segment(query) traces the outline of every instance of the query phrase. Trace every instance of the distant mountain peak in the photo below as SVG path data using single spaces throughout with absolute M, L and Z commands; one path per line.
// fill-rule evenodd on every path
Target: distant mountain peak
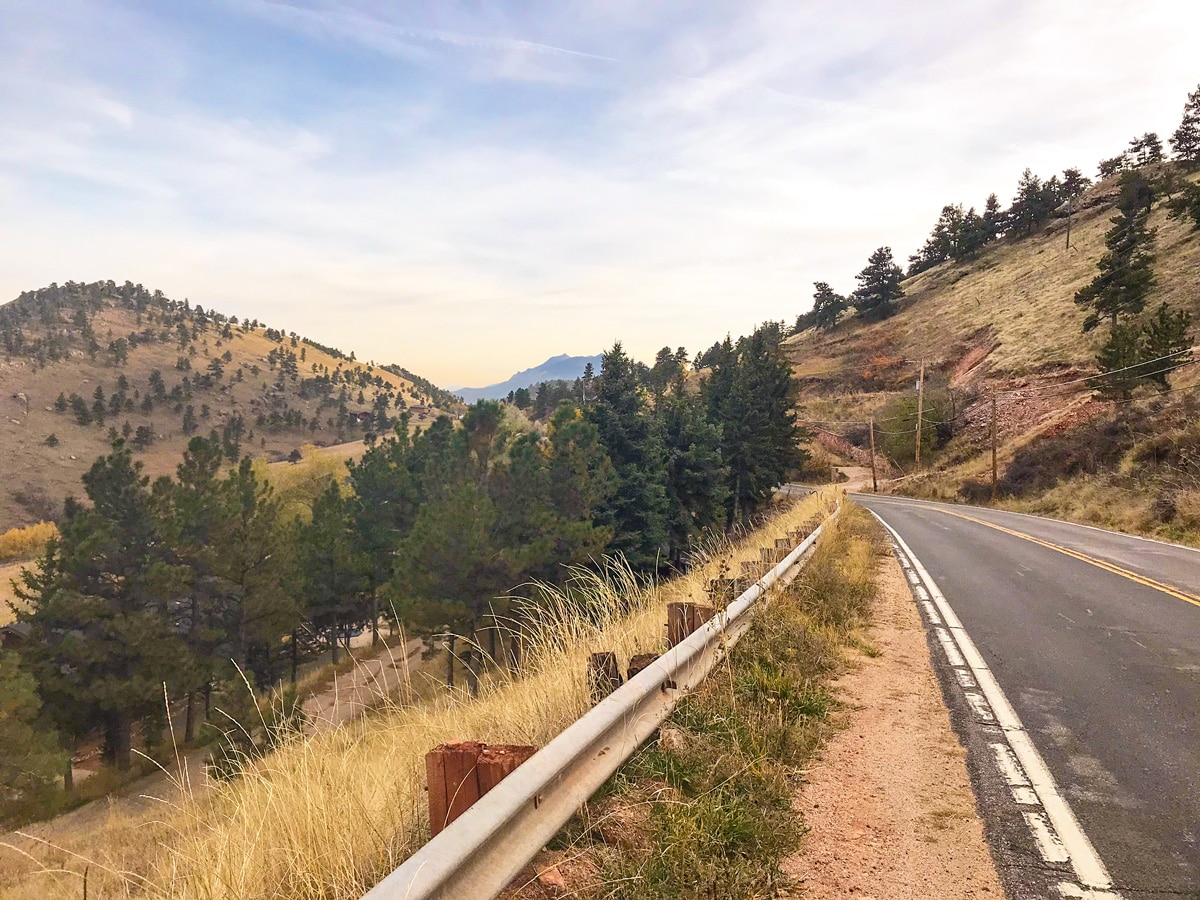
M 469 404 L 482 399 L 502 399 L 507 397 L 510 392 L 523 388 L 530 388 L 545 381 L 564 380 L 573 380 L 580 377 L 589 363 L 598 371 L 602 355 L 586 356 L 572 356 L 568 354 L 560 354 L 551 357 L 540 365 L 518 372 L 505 381 L 479 388 L 461 388 L 453 391 Z

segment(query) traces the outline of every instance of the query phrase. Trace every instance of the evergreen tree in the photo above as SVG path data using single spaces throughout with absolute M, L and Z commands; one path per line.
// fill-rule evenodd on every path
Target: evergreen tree
M 1169 373 L 1173 367 L 1191 360 L 1191 352 L 1184 353 L 1191 345 L 1190 330 L 1192 317 L 1186 310 L 1172 310 L 1165 301 L 1158 308 L 1155 313 L 1142 327 L 1140 346 L 1141 355 L 1147 362 L 1143 376 L 1166 390 L 1169 386 Z
M 313 504 L 311 521 L 300 526 L 297 538 L 297 550 L 301 595 L 304 599 L 308 618 L 315 630 L 328 635 L 333 663 L 337 663 L 344 630 L 352 624 L 365 622 L 367 614 L 363 598 L 368 586 L 367 576 L 368 562 L 355 541 L 351 503 L 343 496 L 338 482 L 331 480 Z
M 0 651 L 0 823 L 16 822 L 36 811 L 39 805 L 54 795 L 58 775 L 64 772 L 69 760 L 59 747 L 55 734 L 40 718 L 41 703 L 33 676 L 20 669 L 17 654 Z
M 1154 231 L 1147 228 L 1148 212 L 1135 198 L 1111 220 L 1113 226 L 1104 236 L 1107 250 L 1099 262 L 1097 277 L 1074 295 L 1076 304 L 1092 309 L 1083 323 L 1084 332 L 1090 331 L 1106 320 L 1115 328 L 1121 315 L 1135 316 L 1142 312 L 1153 281 L 1153 255 Z
M 833 291 L 831 287 L 825 282 L 815 282 L 814 286 L 815 290 L 813 298 L 812 316 L 815 326 L 827 331 L 835 326 L 841 313 L 849 307 L 849 303 L 847 299 Z
M 803 462 L 804 454 L 798 444 L 805 434 L 796 425 L 794 407 L 795 384 L 791 376 L 790 366 L 779 345 L 777 329 L 761 327 L 750 336 L 740 339 L 735 349 L 728 337 L 715 356 L 710 377 L 704 382 L 703 393 L 711 421 L 720 424 L 723 461 L 728 471 L 727 521 L 730 525 L 755 512 L 768 500 L 774 488 L 785 481 L 792 470 Z
M 668 394 L 661 398 L 655 409 L 666 453 L 666 489 L 668 504 L 667 520 L 669 557 L 678 566 L 684 553 L 705 530 L 725 524 L 728 472 L 723 462 L 721 428 L 708 420 L 704 403 L 700 397 L 687 394 L 680 382 Z
M 1091 185 L 1091 180 L 1082 174 L 1078 168 L 1069 168 L 1063 171 L 1062 188 L 1064 199 L 1072 200 L 1080 196 Z
M 1036 227 L 1048 218 L 1057 203 L 1052 191 L 1048 192 L 1045 184 L 1026 167 L 1021 177 L 1016 194 L 1008 212 L 1008 231 L 1024 236 L 1030 236 Z
M 1189 94 L 1184 110 L 1182 121 L 1170 139 L 1171 144 L 1175 157 L 1190 168 L 1200 165 L 1200 85 L 1196 90 Z
M 414 521 L 418 510 L 418 498 L 409 464 L 411 445 L 405 421 L 394 435 L 369 448 L 359 461 L 348 463 L 350 485 L 355 489 L 351 504 L 357 546 L 364 552 L 367 562 L 367 586 L 372 606 L 372 644 L 378 643 L 378 619 L 380 612 L 380 591 L 393 575 L 393 558 L 401 540 Z
M 623 555 L 633 567 L 644 570 L 657 567 L 667 536 L 666 526 L 667 504 L 662 443 L 640 391 L 635 365 L 618 343 L 603 355 L 596 400 L 588 412 L 616 473 L 617 490 L 598 510 L 598 521 L 614 530 L 610 549 Z
M 183 616 L 175 599 L 185 581 L 185 573 L 164 558 L 164 543 L 140 464 L 133 462 L 130 452 L 119 441 L 110 455 L 99 458 L 83 478 L 91 508 L 70 500 L 65 504 L 60 539 L 50 542 L 35 572 L 27 572 L 17 594 L 28 606 L 16 614 L 31 627 L 30 639 L 22 651 L 56 727 L 70 743 L 99 723 L 105 730 L 107 757 L 123 770 L 130 765 L 132 723 L 142 718 L 157 718 L 163 703 L 164 684 L 173 695 L 189 687 L 193 670 L 187 645 L 179 638 Z
M 1200 230 L 1200 185 L 1189 182 L 1185 182 L 1180 190 L 1179 195 L 1171 199 L 1168 204 L 1170 218 L 1177 219 L 1191 219 L 1193 226 L 1193 230 Z
M 862 318 L 869 321 L 887 318 L 895 311 L 894 303 L 905 295 L 900 285 L 902 273 L 899 267 L 895 264 L 890 247 L 880 247 L 870 257 L 867 266 L 855 277 L 860 286 L 853 292 L 851 301 Z
M 1139 167 L 1163 161 L 1163 148 L 1162 143 L 1156 133 L 1149 132 L 1131 141 L 1128 153 L 1135 166 Z
M 991 192 L 987 199 L 981 223 L 981 229 L 984 236 L 984 244 L 989 243 L 1004 233 L 1005 223 L 1005 214 L 1001 207 L 996 194 Z

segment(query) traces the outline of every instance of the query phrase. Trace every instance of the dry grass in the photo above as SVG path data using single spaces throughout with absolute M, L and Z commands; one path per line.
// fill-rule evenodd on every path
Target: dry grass
M 13 587 L 13 582 L 19 582 L 23 570 L 30 565 L 26 562 L 19 562 L 6 565 L 0 565 L 0 626 L 6 625 L 14 621 L 15 617 L 9 604 L 17 600 Z
M 39 495 L 60 508 L 64 496 L 81 494 L 80 478 L 96 457 L 111 450 L 107 432 L 110 424 L 148 425 L 161 438 L 139 455 L 150 477 L 173 473 L 189 438 L 181 429 L 181 414 L 162 402 L 148 415 L 139 409 L 108 419 L 104 425 L 79 426 L 72 415 L 55 412 L 52 405 L 60 392 L 77 393 L 90 403 L 97 384 L 110 396 L 120 374 L 125 374 L 132 390 L 147 392 L 150 371 L 160 369 L 169 391 L 184 375 L 203 372 L 211 360 L 229 351 L 234 359 L 225 365 L 226 376 L 216 390 L 196 392 L 190 402 L 199 418 L 202 404 L 210 405 L 210 419 L 199 422 L 199 434 L 206 434 L 230 415 L 241 414 L 256 434 L 243 442 L 243 452 L 281 459 L 306 440 L 329 444 L 339 439 L 336 430 L 326 427 L 330 410 L 322 412 L 317 433 L 283 430 L 276 433 L 255 427 L 254 399 L 262 401 L 278 375 L 265 362 L 270 351 L 281 346 L 267 339 L 261 329 L 243 334 L 236 328 L 232 339 L 221 341 L 212 330 L 198 342 L 190 374 L 174 369 L 180 351 L 176 342 L 144 344 L 131 351 L 124 367 L 112 366 L 101 356 L 94 361 L 81 354 L 39 369 L 27 358 L 0 359 L 0 452 L 8 471 L 19 475 L 19 481 L 0 490 L 0 529 L 35 521 L 52 513 L 33 511 L 17 499 L 16 493 Z M 131 310 L 107 309 L 97 314 L 93 327 L 100 337 L 124 335 L 142 328 Z M 340 360 L 302 342 L 306 360 L 299 364 L 301 376 L 310 377 L 313 363 L 345 371 L 366 367 L 369 363 Z M 284 399 L 308 418 L 317 414 L 317 398 L 300 399 L 293 384 L 288 386 Z M 376 367 L 371 374 L 380 377 L 388 387 L 402 390 L 410 403 L 411 382 Z M 358 404 L 356 387 L 347 405 L 351 412 L 370 409 L 374 389 L 365 390 L 365 403 Z M 51 433 L 59 439 L 56 446 L 47 446 L 44 442 Z M 236 382 L 232 376 L 241 368 L 244 381 Z M 23 393 L 28 402 L 16 398 Z
M 457 691 L 413 707 L 397 708 L 306 739 L 296 739 L 255 765 L 249 774 L 190 801 L 184 789 L 178 802 L 142 819 L 104 823 L 101 831 L 55 837 L 61 849 L 37 848 L 30 859 L 6 853 L 0 897 L 78 898 L 85 859 L 91 862 L 91 882 L 97 895 L 197 898 L 355 898 L 426 839 L 423 757 L 428 749 L 443 741 L 469 739 L 544 745 L 588 708 L 585 659 L 594 650 L 615 649 L 621 658 L 662 646 L 665 601 L 702 597 L 707 580 L 757 554 L 757 548 L 811 517 L 826 500 L 808 497 L 735 546 L 715 552 L 687 575 L 660 585 L 640 584 L 614 566 L 598 577 L 580 574 L 572 598 L 550 596 L 550 606 L 572 614 L 546 617 L 530 637 L 523 676 L 518 681 L 491 681 L 477 701 Z
M 935 365 L 956 362 L 971 345 L 982 343 L 992 348 L 986 362 L 993 376 L 1019 377 L 1038 372 L 1049 365 L 1093 368 L 1095 351 L 1104 338 L 1099 330 L 1091 335 L 1081 334 L 1083 313 L 1073 302 L 1074 293 L 1094 276 L 1112 214 L 1111 207 L 1095 207 L 1074 217 L 1070 251 L 1065 250 L 1065 221 L 1056 220 L 1045 230 L 1023 240 L 998 242 L 974 260 L 959 264 L 945 263 L 903 282 L 906 296 L 900 313 L 882 322 L 864 326 L 852 318 L 830 333 L 809 331 L 788 340 L 797 376 L 826 383 L 840 395 L 847 393 L 853 378 L 879 355 L 903 359 L 901 381 L 908 381 L 922 358 Z M 1161 205 L 1151 216 L 1151 226 L 1157 229 L 1156 297 L 1200 315 L 1200 299 L 1196 273 L 1200 271 L 1200 241 L 1184 222 L 1168 219 Z M 861 418 L 870 411 L 855 401 L 850 405 L 861 410 L 852 418 Z M 814 410 L 833 412 L 828 406 L 822 408 L 813 397 Z

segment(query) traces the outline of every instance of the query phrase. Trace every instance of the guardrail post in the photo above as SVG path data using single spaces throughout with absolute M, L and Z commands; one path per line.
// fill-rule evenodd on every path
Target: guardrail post
M 436 747 L 426 755 L 431 835 L 436 835 L 537 751 L 535 747 L 519 745 L 489 745 L 478 742 L 456 742 Z
M 426 755 L 431 835 L 436 835 L 447 825 L 468 809 L 480 796 L 476 768 L 480 751 L 484 745 L 477 742 L 459 742 L 439 746 Z
M 682 602 L 668 603 L 668 621 L 667 626 L 669 647 L 674 647 L 714 616 L 716 610 L 712 607 L 693 603 Z
M 616 654 L 610 650 L 590 655 L 587 671 L 589 690 L 593 704 L 597 703 L 623 683 Z
M 649 653 L 634 655 L 631 659 L 628 667 L 627 678 L 632 679 L 639 673 L 648 667 L 658 658 L 658 654 Z

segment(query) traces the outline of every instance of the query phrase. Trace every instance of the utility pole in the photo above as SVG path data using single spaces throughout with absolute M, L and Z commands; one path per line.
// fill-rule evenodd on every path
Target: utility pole
M 997 405 L 996 394 L 993 393 L 991 401 L 991 443 L 992 465 L 991 498 L 993 504 L 996 500 L 997 496 L 998 469 L 997 462 Z
M 870 420 L 870 445 L 871 463 L 872 485 L 873 494 L 878 492 L 876 466 L 876 458 L 874 421 L 873 416 Z
M 923 415 L 923 396 L 925 365 L 924 360 L 922 360 L 918 385 L 918 402 L 915 447 L 915 460 L 916 468 L 920 469 L 921 457 L 922 431 Z
M 1068 199 L 1068 213 L 1066 229 L 1066 247 L 1065 249 L 1069 251 L 1071 247 L 1070 242 L 1071 226 L 1072 222 L 1073 204 L 1074 197 L 1073 196 Z

